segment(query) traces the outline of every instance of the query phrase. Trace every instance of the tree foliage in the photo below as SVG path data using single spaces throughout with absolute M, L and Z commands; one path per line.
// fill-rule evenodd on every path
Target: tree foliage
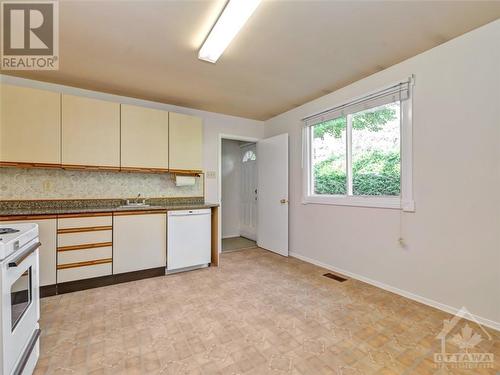
M 352 164 L 353 190 L 353 195 L 400 195 L 400 152 L 385 152 L 378 150 L 372 150 L 363 152 Z M 314 167 L 315 194 L 336 194 L 343 195 L 347 194 L 347 180 L 346 171 L 338 171 L 338 161 L 345 155 L 334 155 L 329 158 L 318 163 Z M 386 106 L 375 110 L 362 112 L 352 115 L 352 128 L 358 130 L 368 129 L 373 132 L 379 132 L 385 124 L 397 118 L 396 109 Z M 314 137 L 324 139 L 326 134 L 340 139 L 347 126 L 347 120 L 345 116 L 314 125 Z
M 382 127 L 382 126 L 396 118 L 396 114 L 395 109 L 388 107 L 384 107 L 373 111 L 368 111 L 355 114 L 352 117 L 352 127 L 357 130 L 368 129 L 371 131 L 379 131 Z M 314 137 L 323 139 L 326 133 L 336 138 L 340 138 L 347 127 L 347 120 L 345 116 L 344 117 L 340 117 L 318 124 L 314 126 Z
M 399 153 L 393 152 L 385 153 L 378 151 L 373 151 L 363 155 L 354 162 L 352 167 L 353 179 L 353 195 L 388 195 L 390 196 L 399 195 L 400 191 L 400 158 Z M 314 188 L 316 194 L 338 194 L 343 195 L 347 193 L 347 177 L 345 171 L 338 171 L 331 166 L 337 157 L 332 157 L 315 165 L 314 170 L 315 185 Z

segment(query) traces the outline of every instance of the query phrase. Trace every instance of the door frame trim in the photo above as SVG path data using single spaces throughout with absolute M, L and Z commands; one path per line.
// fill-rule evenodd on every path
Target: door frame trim
M 234 134 L 219 133 L 218 138 L 218 149 L 217 172 L 218 176 L 217 181 L 217 189 L 218 201 L 220 209 L 218 210 L 219 220 L 220 225 L 218 226 L 219 236 L 218 235 L 219 241 L 219 254 L 222 250 L 222 200 L 222 139 L 240 141 L 256 143 L 263 138 L 248 137 Z

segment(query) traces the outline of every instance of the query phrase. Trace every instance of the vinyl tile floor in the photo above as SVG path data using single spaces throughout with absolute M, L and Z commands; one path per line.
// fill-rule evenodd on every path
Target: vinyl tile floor
M 500 332 L 482 328 L 475 323 L 463 320 L 450 320 L 444 340 L 446 353 L 491 353 L 493 361 L 471 369 L 458 368 L 452 363 L 440 368 L 434 360 L 434 353 L 441 353 L 441 341 L 436 338 L 443 328 L 443 319 L 452 319 L 451 315 L 355 280 L 340 282 L 322 276 L 326 270 L 293 258 L 286 258 L 258 248 L 221 255 L 221 266 L 45 298 L 41 301 L 41 355 L 34 374 L 285 374 L 306 375 L 333 374 L 337 375 L 364 374 L 496 374 L 500 367 Z
M 252 240 L 242 237 L 235 237 L 233 238 L 228 238 L 222 239 L 222 251 L 224 252 L 233 251 L 252 248 L 256 247 L 256 242 Z

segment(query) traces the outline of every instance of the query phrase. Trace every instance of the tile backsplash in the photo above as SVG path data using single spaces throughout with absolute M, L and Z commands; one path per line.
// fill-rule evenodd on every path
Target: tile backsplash
M 195 186 L 176 187 L 173 176 L 169 174 L 156 174 L 134 173 L 90 171 L 72 171 L 68 170 L 4 168 L 0 168 L 0 200 L 66 199 L 91 199 L 128 198 L 135 197 L 139 192 L 143 198 L 162 197 L 199 197 L 204 195 L 203 177 L 197 177 Z

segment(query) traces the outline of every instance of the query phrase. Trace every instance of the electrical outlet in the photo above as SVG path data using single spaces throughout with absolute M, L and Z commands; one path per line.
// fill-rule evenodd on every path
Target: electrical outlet
M 211 179 L 215 179 L 216 177 L 216 172 L 214 171 L 207 171 L 206 174 L 206 178 Z

